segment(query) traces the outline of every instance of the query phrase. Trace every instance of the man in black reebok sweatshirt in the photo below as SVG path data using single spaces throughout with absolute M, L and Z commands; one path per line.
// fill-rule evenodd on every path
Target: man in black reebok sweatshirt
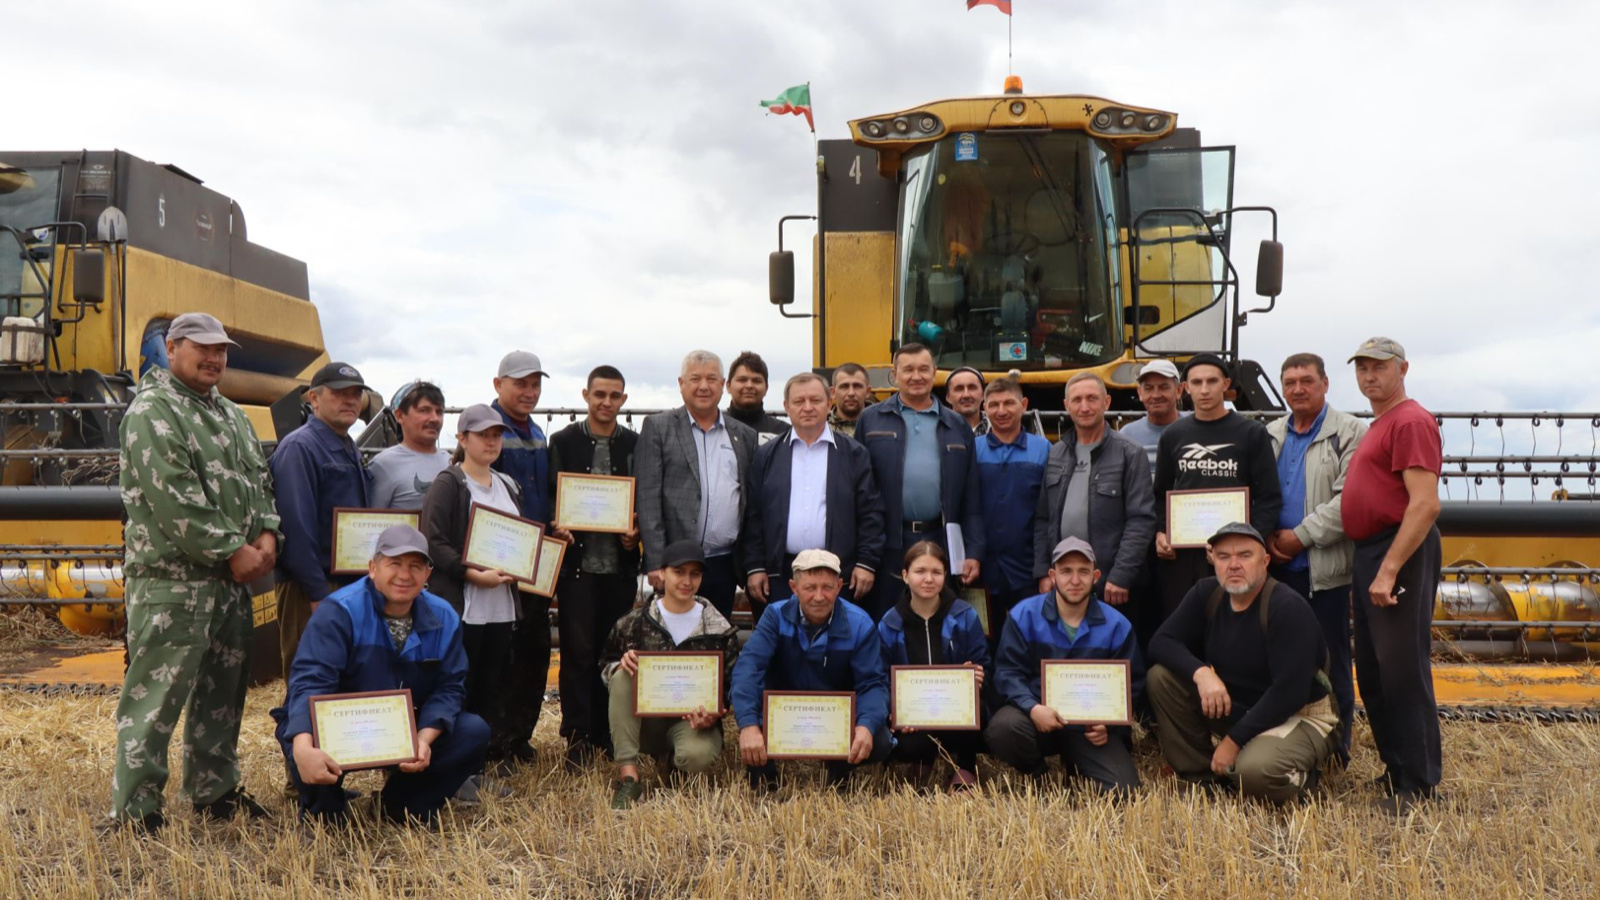
M 1158 447 L 1155 479 L 1156 541 L 1162 620 L 1168 617 L 1198 580 L 1212 574 L 1204 547 L 1175 548 L 1171 545 L 1167 520 L 1168 494 L 1172 491 L 1248 487 L 1250 492 L 1249 522 L 1259 531 L 1270 534 L 1276 528 L 1283 501 L 1271 440 L 1263 424 L 1233 412 L 1225 405 L 1225 396 L 1232 384 L 1228 364 L 1215 354 L 1198 354 L 1184 368 L 1185 385 L 1195 407 L 1194 415 L 1179 419 L 1162 433 Z

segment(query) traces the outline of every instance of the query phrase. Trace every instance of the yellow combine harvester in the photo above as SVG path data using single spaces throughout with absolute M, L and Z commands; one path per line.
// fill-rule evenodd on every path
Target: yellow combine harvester
M 818 142 L 818 214 L 780 219 L 779 248 L 769 259 L 770 299 L 786 317 L 812 319 L 815 368 L 824 373 L 847 361 L 865 365 L 880 398 L 892 390 L 887 376 L 894 347 L 913 340 L 932 348 L 942 381 L 954 367 L 973 366 L 991 376 L 1015 372 L 1029 395 L 1040 429 L 1053 436 L 1061 427 L 1062 386 L 1078 371 L 1095 371 L 1112 387 L 1114 413 L 1136 414 L 1135 381 L 1144 361 L 1213 352 L 1234 361 L 1237 407 L 1248 415 L 1273 415 L 1283 408 L 1271 377 L 1239 352 L 1239 331 L 1251 314 L 1271 311 L 1281 290 L 1282 260 L 1274 210 L 1233 205 L 1234 147 L 1202 147 L 1198 131 L 1179 127 L 1176 113 L 1087 95 L 1029 95 L 1013 75 L 1000 95 L 941 101 L 850 121 L 851 139 Z M 1447 496 L 1440 522 L 1448 564 L 1434 614 L 1443 653 L 1466 662 L 1437 666 L 1436 684 L 1441 702 L 1479 707 L 1600 707 L 1600 680 L 1588 657 L 1600 644 L 1600 502 L 1596 502 L 1597 453 L 1540 455 L 1507 451 L 1507 423 L 1525 422 L 1536 446 L 1541 427 L 1574 425 L 1600 435 L 1600 413 L 1445 413 Z M 1266 216 L 1270 235 L 1258 248 L 1255 293 L 1270 298 L 1261 309 L 1243 310 L 1230 238 L 1241 213 Z M 811 312 L 789 312 L 795 298 L 793 253 L 782 248 L 784 224 L 796 219 L 818 219 Z M 1506 484 L 1585 485 L 1554 500 L 1508 501 Z M 1471 499 L 1485 483 L 1499 492 L 1492 500 Z M 1499 437 L 1500 451 L 1490 456 L 1475 449 Z M 1485 426 L 1499 433 L 1478 442 Z
M 177 167 L 152 164 L 120 151 L 0 153 L 0 422 L 3 426 L 3 484 L 0 488 L 0 602 L 121 599 L 122 509 L 116 486 L 117 423 L 141 372 L 153 365 L 165 365 L 164 327 L 178 313 L 199 310 L 218 316 L 241 347 L 233 351 L 220 391 L 245 409 L 264 442 L 277 439 L 271 405 L 297 392 L 310 371 L 326 361 L 318 312 L 310 301 L 306 265 L 249 241 L 239 205 Z M 111 630 L 121 622 L 121 604 L 61 605 L 61 617 L 69 627 L 84 633 Z M 275 641 L 270 586 L 260 586 L 257 601 L 258 642 Z M 299 423 L 297 398 L 291 398 L 279 421 L 288 429 Z

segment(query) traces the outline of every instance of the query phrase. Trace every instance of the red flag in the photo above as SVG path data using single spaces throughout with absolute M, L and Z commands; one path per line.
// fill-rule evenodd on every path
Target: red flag
M 967 0 L 967 9 L 970 10 L 978 6 L 986 5 L 993 6 L 1006 15 L 1012 15 L 1012 5 L 1011 0 Z

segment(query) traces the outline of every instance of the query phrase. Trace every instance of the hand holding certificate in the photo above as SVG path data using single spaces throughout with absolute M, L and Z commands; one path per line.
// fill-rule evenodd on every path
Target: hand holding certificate
M 976 730 L 980 728 L 979 684 L 978 667 L 962 665 L 935 665 L 931 666 L 892 666 L 890 671 L 892 716 L 895 729 L 952 730 Z
M 410 690 L 402 690 L 311 696 L 310 701 L 313 743 L 345 771 L 376 768 L 413 762 L 417 757 L 417 736 Z
M 330 573 L 338 575 L 366 575 L 380 532 L 394 525 L 403 524 L 416 528 L 420 528 L 420 514 L 415 511 L 396 509 L 368 509 L 342 507 L 333 509 L 333 526 Z
M 723 656 L 720 652 L 638 651 L 634 654 L 638 670 L 634 680 L 634 715 L 640 717 L 666 717 L 683 718 L 702 710 L 711 714 L 721 714 L 723 691 Z
M 764 695 L 764 732 L 767 758 L 820 759 L 847 760 L 850 756 L 854 727 L 856 697 L 854 693 L 766 691 Z
M 1132 725 L 1131 688 L 1131 668 L 1128 660 L 1044 660 L 1041 664 L 1042 704 L 1056 712 L 1065 724 L 1080 725 Z
M 555 526 L 571 531 L 605 532 L 622 534 L 631 531 L 633 521 L 635 479 L 631 477 L 590 475 L 562 472 L 557 475 Z
M 1208 541 L 1222 526 L 1234 522 L 1250 522 L 1250 492 L 1248 486 L 1214 490 L 1174 490 L 1167 493 L 1167 531 L 1169 543 L 1176 549 L 1205 547 Z
M 470 568 L 499 571 L 529 585 L 537 584 L 544 529 L 537 522 L 501 512 L 478 504 L 472 504 L 462 562 Z
M 546 597 L 554 597 L 556 586 L 567 547 L 566 542 L 550 537 L 542 537 L 538 560 L 536 576 L 532 583 L 519 585 L 519 589 Z

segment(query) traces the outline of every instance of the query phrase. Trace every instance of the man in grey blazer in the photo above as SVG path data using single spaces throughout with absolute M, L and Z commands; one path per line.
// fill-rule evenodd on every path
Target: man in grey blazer
M 743 486 L 748 466 L 759 442 L 755 430 L 719 410 L 724 388 L 721 358 L 706 350 L 694 350 L 685 357 L 678 382 L 685 405 L 644 419 L 635 453 L 637 517 L 649 580 L 658 589 L 661 585 L 662 555 L 669 544 L 684 539 L 700 542 L 706 559 L 700 594 L 731 622 L 734 595 L 740 580 L 736 556 L 745 501 Z

